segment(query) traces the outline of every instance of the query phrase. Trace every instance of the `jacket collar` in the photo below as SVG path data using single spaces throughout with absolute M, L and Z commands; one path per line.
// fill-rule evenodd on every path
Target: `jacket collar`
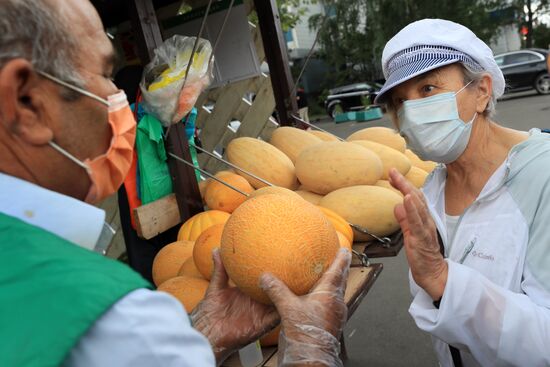
M 99 239 L 103 229 L 105 217 L 105 212 L 98 208 L 73 198 L 66 196 L 12 176 L 0 173 L 0 212 L 52 233 L 68 241 L 87 249 L 94 249 Z

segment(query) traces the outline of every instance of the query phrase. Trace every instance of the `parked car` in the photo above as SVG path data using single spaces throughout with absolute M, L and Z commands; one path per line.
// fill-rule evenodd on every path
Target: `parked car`
M 371 103 L 379 92 L 381 87 L 376 83 L 365 82 L 361 83 L 357 83 L 343 86 L 329 90 L 329 95 L 325 101 L 325 107 L 329 116 L 333 118 L 339 112 L 344 112 L 363 109 L 365 106 L 366 98 Z
M 534 88 L 539 94 L 550 94 L 550 77 L 547 67 L 547 59 L 549 56 L 549 50 L 532 48 L 495 55 L 496 64 L 501 68 L 507 84 L 506 88 L 506 92 L 526 90 Z

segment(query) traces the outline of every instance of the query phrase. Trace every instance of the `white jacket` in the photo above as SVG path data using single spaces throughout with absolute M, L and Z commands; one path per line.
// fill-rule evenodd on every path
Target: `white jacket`
M 461 215 L 453 238 L 448 242 L 445 220 L 445 191 L 446 169 L 442 164 L 430 175 L 423 190 L 432 216 L 442 237 L 449 268 L 448 279 L 439 310 L 433 306 L 431 297 L 411 280 L 411 291 L 414 297 L 409 311 L 419 328 L 431 334 L 441 366 L 453 366 L 448 344 L 460 349 L 463 366 L 550 366 L 550 135 L 531 130 L 529 139 L 513 148 L 504 164 L 493 174 L 474 203 Z

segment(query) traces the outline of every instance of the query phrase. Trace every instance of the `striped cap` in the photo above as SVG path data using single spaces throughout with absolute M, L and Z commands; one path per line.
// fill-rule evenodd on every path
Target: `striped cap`
M 456 23 L 439 19 L 426 19 L 409 24 L 386 44 L 382 58 L 383 71 L 386 81 L 383 87 L 375 99 L 374 103 L 384 103 L 391 89 L 412 78 L 443 66 L 459 62 L 464 64 L 474 71 L 485 71 L 492 75 L 493 81 L 493 92 L 497 97 L 501 96 L 504 90 L 504 78 L 500 69 L 496 63 L 490 48 L 466 27 Z

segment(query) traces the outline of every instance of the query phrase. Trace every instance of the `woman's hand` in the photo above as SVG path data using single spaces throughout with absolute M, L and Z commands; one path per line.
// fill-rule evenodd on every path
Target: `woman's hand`
M 257 340 L 276 326 L 279 322 L 279 316 L 275 308 L 255 301 L 235 287 L 229 287 L 228 283 L 229 279 L 221 260 L 218 249 L 213 253 L 214 265 L 214 270 L 210 285 L 203 300 L 197 306 L 191 315 L 193 327 L 206 336 L 211 344 L 219 364 L 233 352 Z
M 273 302 L 281 316 L 282 329 L 279 339 L 279 365 L 313 365 L 342 366 L 339 358 L 340 346 L 339 340 L 347 317 L 347 307 L 344 301 L 344 294 L 351 261 L 351 253 L 341 248 L 332 264 L 309 294 L 299 297 L 294 294 L 282 281 L 269 274 L 264 274 L 261 279 L 261 287 Z
M 439 300 L 443 296 L 448 274 L 448 265 L 441 254 L 436 227 L 430 214 L 423 194 L 400 174 L 397 170 L 393 169 L 390 172 L 390 183 L 404 195 L 404 203 L 396 206 L 394 212 L 403 232 L 406 254 L 413 278 L 418 285 L 422 288 L 435 300 Z

